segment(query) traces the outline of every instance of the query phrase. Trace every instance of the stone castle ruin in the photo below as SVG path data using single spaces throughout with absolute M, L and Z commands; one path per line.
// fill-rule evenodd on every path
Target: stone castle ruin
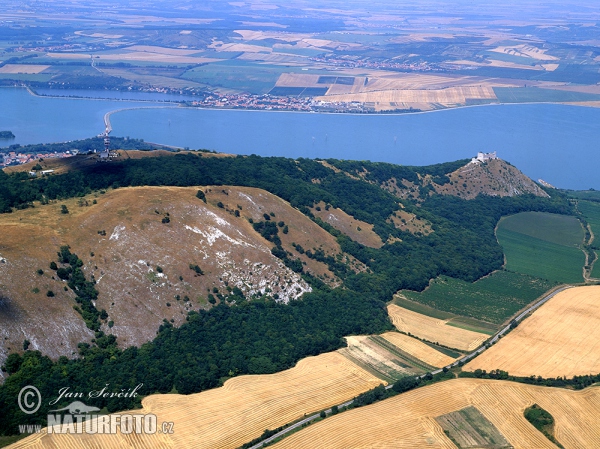
M 484 163 L 490 160 L 498 159 L 496 152 L 494 151 L 495 152 L 488 153 L 478 152 L 477 157 L 473 158 L 472 158 L 470 163 Z

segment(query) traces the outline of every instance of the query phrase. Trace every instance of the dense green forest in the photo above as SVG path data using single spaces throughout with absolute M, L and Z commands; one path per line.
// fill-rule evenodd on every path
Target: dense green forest
M 430 174 L 443 184 L 445 175 L 465 161 L 426 167 L 401 167 L 390 164 L 358 163 L 332 160 L 328 162 L 351 173 L 368 172 L 367 180 L 337 172 L 313 160 L 245 156 L 218 158 L 183 153 L 167 157 L 138 159 L 93 165 L 61 175 L 31 179 L 25 174 L 0 174 L 0 212 L 9 213 L 15 208 L 33 207 L 33 203 L 84 195 L 100 189 L 148 185 L 160 186 L 235 185 L 262 188 L 288 201 L 336 237 L 343 250 L 363 262 L 369 269 L 357 274 L 345 264 L 314 248 L 304 248 L 306 254 L 327 264 L 343 282 L 343 287 L 331 290 L 315 279 L 303 274 L 313 287 L 313 292 L 288 305 L 277 304 L 271 300 L 236 301 L 236 306 L 219 305 L 207 311 L 190 312 L 187 323 L 176 329 L 167 321 L 160 328 L 155 340 L 137 348 L 119 349 L 115 338 L 98 330 L 98 320 L 107 317 L 86 305 L 96 292 L 78 268 L 79 259 L 64 247 L 58 251 L 61 273 L 80 298 L 79 306 L 88 326 L 97 331 L 92 344 L 80 343 L 78 359 L 72 360 L 62 357 L 55 362 L 35 351 L 10 355 L 3 368 L 11 375 L 0 388 L 0 408 L 7 417 L 0 424 L 0 435 L 15 432 L 17 424 L 43 422 L 44 410 L 34 416 L 26 416 L 17 410 L 15 398 L 24 385 L 36 385 L 45 397 L 52 397 L 61 386 L 72 385 L 83 391 L 95 390 L 107 383 L 116 390 L 144 384 L 142 394 L 173 391 L 192 393 L 215 387 L 228 377 L 248 373 L 271 373 L 291 367 L 301 358 L 336 349 L 344 345 L 343 335 L 379 333 L 391 328 L 384 305 L 400 289 L 423 290 L 431 278 L 444 275 L 471 282 L 502 266 L 503 254 L 494 234 L 494 227 L 501 216 L 531 210 L 568 214 L 573 213 L 570 203 L 556 191 L 551 199 L 525 195 L 511 198 L 481 197 L 469 201 L 449 196 L 430 195 L 426 189 L 418 200 L 402 200 L 381 188 L 380 184 L 390 178 L 420 180 L 419 175 Z M 361 245 L 312 215 L 309 208 L 321 201 L 342 209 L 354 217 L 374 225 L 374 231 L 386 242 L 393 236 L 396 240 L 377 250 Z M 395 228 L 387 219 L 402 207 L 430 223 L 434 233 L 415 235 Z M 279 246 L 279 226 L 265 218 L 265 222 L 254 223 L 254 228 L 274 244 L 273 252 L 295 271 L 302 272 L 302 266 Z M 134 406 L 133 400 L 120 398 L 93 404 L 114 411 Z

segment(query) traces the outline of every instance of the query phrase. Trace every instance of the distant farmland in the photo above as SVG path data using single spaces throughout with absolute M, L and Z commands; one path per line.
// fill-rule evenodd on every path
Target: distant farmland
M 579 222 L 575 217 L 536 212 L 525 212 L 501 219 L 498 225 L 497 232 L 498 241 L 502 246 L 506 256 L 506 269 L 512 271 L 552 281 L 563 283 L 574 283 L 583 282 L 582 270 L 585 259 L 584 255 L 579 247 L 583 242 L 583 230 Z

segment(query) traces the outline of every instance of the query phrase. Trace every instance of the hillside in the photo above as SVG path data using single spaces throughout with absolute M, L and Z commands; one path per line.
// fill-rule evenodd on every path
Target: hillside
M 481 195 L 503 197 L 511 197 L 524 194 L 531 194 L 542 197 L 550 197 L 536 183 L 511 164 L 495 156 L 491 158 L 483 156 L 479 159 L 463 160 L 426 167 L 414 167 L 396 166 L 384 163 L 374 163 L 367 161 L 344 161 L 334 160 L 320 161 L 324 166 L 345 174 L 353 179 L 360 179 L 377 185 L 401 199 L 423 200 L 434 192 L 443 195 L 450 195 L 469 200 Z
M 89 341 L 93 336 L 74 309 L 73 292 L 63 290 L 64 284 L 49 267 L 61 245 L 68 245 L 84 262 L 84 274 L 95 281 L 99 296 L 96 306 L 98 310 L 105 309 L 114 326 L 103 325 L 102 329 L 115 335 L 122 346 L 138 345 L 153 338 L 163 318 L 181 325 L 188 311 L 211 307 L 209 300 L 229 302 L 230 290 L 238 287 L 247 298 L 266 294 L 286 303 L 312 288 L 271 253 L 272 244 L 254 230 L 248 219 L 265 220 L 263 214 L 274 213 L 273 221 L 284 221 L 288 234 L 280 233 L 283 247 L 305 263 L 305 270 L 331 284 L 340 283 L 326 265 L 298 253 L 292 243 L 308 248 L 320 248 L 328 255 L 334 256 L 343 253 L 334 238 L 284 201 L 267 192 L 253 188 L 205 187 L 207 204 L 196 197 L 197 188 L 155 187 L 126 188 L 40 206 L 0 216 L 0 291 L 2 298 L 0 358 L 3 362 L 10 351 L 20 350 L 25 339 L 31 342 L 30 349 L 36 349 L 53 357 L 72 355 L 80 341 Z M 190 269 L 189 265 L 199 265 L 202 276 Z M 64 203 L 70 212 L 62 215 L 60 207 Z M 56 296 L 46 297 L 51 290 Z M 169 223 L 162 222 L 168 215 Z
M 476 160 L 448 174 L 449 182 L 440 185 L 434 182 L 431 183 L 437 193 L 453 195 L 466 199 L 472 199 L 481 194 L 492 196 L 512 196 L 529 193 L 537 196 L 548 197 L 549 195 L 544 191 L 532 180 L 515 167 L 499 158 L 483 162 Z
M 102 330 L 116 335 L 122 348 L 150 340 L 164 319 L 180 326 L 189 311 L 210 308 L 212 303 L 237 301 L 264 294 L 284 303 L 312 289 L 298 273 L 308 274 L 332 287 L 344 284 L 357 292 L 385 300 L 401 288 L 424 289 L 431 278 L 443 273 L 471 282 L 502 264 L 502 255 L 494 235 L 496 220 L 507 213 L 540 208 L 567 211 L 560 197 L 552 203 L 525 201 L 511 203 L 480 196 L 468 202 L 449 202 L 446 195 L 436 195 L 431 186 L 450 186 L 445 181 L 462 172 L 465 160 L 421 168 L 367 162 L 291 160 L 281 158 L 227 157 L 199 152 L 125 151 L 112 163 L 98 163 L 88 155 L 42 161 L 43 168 L 55 169 L 55 174 L 41 179 L 29 179 L 22 173 L 0 176 L 0 207 L 25 208 L 0 216 L 0 255 L 5 261 L 0 267 L 0 291 L 4 312 L 0 316 L 4 338 L 0 344 L 0 362 L 12 351 L 21 351 L 25 340 L 30 342 L 29 349 L 38 349 L 52 357 L 76 354 L 76 345 L 93 337 L 73 308 L 74 295 L 48 267 L 64 244 L 83 261 L 86 279 L 96 282 L 98 292 L 97 311 L 106 310 L 109 318 L 102 323 Z M 467 164 L 471 174 L 498 165 L 498 171 L 520 179 L 516 169 L 497 159 L 485 163 Z M 163 185 L 203 185 L 207 203 L 196 197 L 197 188 L 159 187 Z M 113 185 L 156 185 L 106 191 Z M 232 181 L 248 187 L 231 187 L 224 181 Z M 489 184 L 491 178 L 481 178 L 477 185 Z M 401 191 L 389 192 L 392 181 Z M 60 207 L 64 204 L 71 213 L 61 214 Z M 198 265 L 199 273 L 189 269 Z
M 3 381 L 0 390 L 0 408 L 7 410 L 8 419 L 0 423 L 1 434 L 14 434 L 21 423 L 15 398 L 23 384 L 37 385 L 45 397 L 53 395 L 58 385 L 68 381 L 90 391 L 106 383 L 118 388 L 144 383 L 143 395 L 174 392 L 189 394 L 219 387 L 230 378 L 245 374 L 271 374 L 293 367 L 300 359 L 345 347 L 345 336 L 375 336 L 349 339 L 350 348 L 340 352 L 386 382 L 409 372 L 424 372 L 439 363 L 430 350 L 455 358 L 456 352 L 398 341 L 402 348 L 378 335 L 394 329 L 384 307 L 399 290 L 421 291 L 440 275 L 468 284 L 502 267 L 505 257 L 494 232 L 501 217 L 528 210 L 574 215 L 573 207 L 559 191 L 553 197 L 530 195 L 501 196 L 479 195 L 471 199 L 437 193 L 433 185 L 449 184 L 449 175 L 465 166 L 466 160 L 424 167 L 334 160 L 322 161 L 251 156 L 222 157 L 200 152 L 138 153 L 106 163 L 92 162 L 68 168 L 45 177 L 31 177 L 26 173 L 0 174 L 0 275 Z M 489 304 L 472 300 L 468 316 L 445 327 L 459 331 L 479 324 L 467 317 L 481 318 Z M 113 412 L 140 405 L 132 398 L 101 398 L 96 405 Z M 27 422 L 44 425 L 48 404 Z M 432 320 L 429 341 L 440 341 L 438 320 Z M 494 317 L 498 323 L 508 319 L 513 306 L 504 308 Z M 487 338 L 484 332 L 465 343 Z M 425 355 L 432 365 L 413 353 Z

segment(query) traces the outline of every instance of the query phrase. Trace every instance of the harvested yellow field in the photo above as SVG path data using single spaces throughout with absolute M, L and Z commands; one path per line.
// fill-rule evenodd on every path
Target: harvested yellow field
M 281 87 L 319 87 L 323 88 L 330 87 L 326 94 L 326 95 L 339 94 L 349 94 L 361 92 L 365 82 L 365 77 L 355 77 L 353 84 L 318 83 L 321 76 L 308 74 L 294 73 L 282 73 L 276 82 L 276 86 Z M 331 78 L 335 78 L 335 76 L 331 76 Z
M 293 73 L 282 73 L 279 77 L 275 85 L 279 87 L 326 87 L 327 85 L 318 83 L 320 76 L 318 75 L 305 74 Z
M 484 99 L 495 100 L 496 97 L 492 87 L 468 86 L 462 87 L 453 87 L 445 89 L 431 90 L 418 89 L 410 90 L 390 90 L 363 92 L 355 94 L 333 95 L 328 95 L 315 98 L 322 101 L 345 102 L 378 103 L 401 103 L 405 104 L 416 103 L 437 103 L 447 105 L 454 105 L 466 103 L 467 99 Z
M 60 435 L 43 433 L 17 442 L 12 448 L 47 448 L 62 447 L 75 448 L 170 447 L 179 448 L 188 447 L 212 449 L 236 448 L 260 435 L 264 430 L 278 427 L 314 412 L 343 402 L 380 384 L 381 380 L 358 367 L 337 352 L 333 352 L 301 360 L 294 368 L 279 373 L 267 375 L 241 376 L 228 380 L 223 387 L 191 395 L 152 395 L 143 400 L 143 409 L 134 413 L 156 413 L 158 423 L 174 422 L 174 431 L 173 435 Z
M 548 61 L 558 60 L 559 58 L 549 55 L 545 54 L 547 51 L 527 44 L 521 44 L 523 45 L 511 46 L 500 46 L 490 51 L 518 56 L 533 58 L 532 59 Z
M 51 66 L 48 65 L 40 65 L 18 64 L 7 64 L 0 68 L 0 73 L 13 74 L 39 74 Z
M 465 351 L 470 351 L 475 349 L 483 343 L 489 336 L 485 334 L 471 331 L 448 325 L 448 320 L 444 320 L 431 317 L 400 307 L 391 303 L 388 307 L 388 313 L 395 327 L 399 330 L 416 336 L 432 342 L 436 342 L 445 346 Z
M 388 332 L 380 335 L 385 339 L 400 349 L 415 357 L 429 365 L 439 368 L 446 366 L 455 361 L 455 359 L 440 352 L 417 339 L 397 332 Z
M 568 289 L 558 294 L 542 306 L 514 330 L 488 350 L 465 366 L 464 370 L 487 369 L 485 370 L 499 369 L 507 371 L 512 375 L 521 376 L 539 375 L 545 377 L 568 376 L 600 373 L 600 286 L 586 286 Z
M 513 63 L 514 62 L 501 61 L 492 59 L 488 66 L 497 67 L 508 68 L 528 70 L 544 70 L 540 65 L 532 65 Z
M 250 30 L 235 30 L 235 33 L 239 34 L 244 41 L 253 41 L 269 39 L 275 39 L 281 41 L 295 42 L 300 40 L 306 37 L 308 35 L 304 34 L 276 31 Z
M 559 64 L 542 64 L 542 67 L 547 71 L 554 71 L 558 68 Z
M 365 77 L 355 77 L 354 83 L 352 85 L 338 84 L 332 84 L 326 94 L 327 95 L 331 95 L 352 94 L 361 92 L 365 82 Z
M 361 87 L 361 92 L 392 90 L 407 90 L 440 89 L 452 87 L 471 86 L 484 86 L 489 87 L 496 84 L 491 84 L 489 80 L 484 80 L 477 77 L 461 76 L 429 75 L 427 74 L 393 74 L 382 76 L 369 76 L 367 82 Z
M 312 47 L 325 47 L 329 46 L 334 43 L 332 42 L 334 41 L 320 39 L 306 38 L 301 41 L 302 42 Z
M 522 411 L 535 402 L 554 416 L 555 422 L 555 437 L 566 449 L 592 448 L 597 447 L 600 440 L 600 388 L 591 388 L 581 391 L 576 391 L 527 385 L 510 382 L 478 379 L 455 379 L 414 390 L 377 403 L 333 416 L 292 435 L 272 447 L 276 449 L 325 449 L 368 448 L 411 449 L 418 448 L 457 449 L 434 418 L 470 406 L 474 407 L 489 420 L 515 449 L 556 449 L 555 445 L 525 419 Z

